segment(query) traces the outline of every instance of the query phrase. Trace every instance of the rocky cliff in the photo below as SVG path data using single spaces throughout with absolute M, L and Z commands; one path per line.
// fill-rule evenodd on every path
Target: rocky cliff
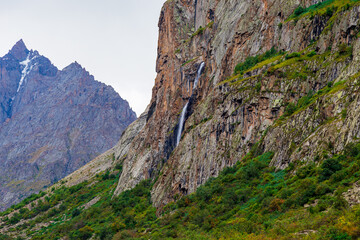
M 94 80 L 90 74 L 76 62 L 60 71 L 47 59 L 36 51 L 28 50 L 21 39 L 4 57 L 0 58 L 0 184 L 0 209 L 7 207 L 34 192 L 51 185 L 82 166 L 104 151 L 115 145 L 125 128 L 137 118 L 129 106 L 111 87 Z
M 163 206 L 177 196 L 186 195 L 193 192 L 211 177 L 217 176 L 224 167 L 233 165 L 256 146 L 259 152 L 270 151 L 275 153 L 272 164 L 282 170 L 292 162 L 306 162 L 323 156 L 324 147 L 331 146 L 327 156 L 342 151 L 345 145 L 357 138 L 358 134 L 357 98 L 358 56 L 359 7 L 357 1 L 323 1 L 254 1 L 190 1 L 174 0 L 165 2 L 159 21 L 159 41 L 157 65 L 157 76 L 149 109 L 147 124 L 133 141 L 124 161 L 124 170 L 120 178 L 116 194 L 133 187 L 142 180 L 158 178 L 152 191 L 152 198 L 155 206 Z M 250 61 L 249 57 L 260 58 L 272 52 L 273 56 L 242 71 L 233 71 L 239 63 Z M 188 103 L 181 143 L 176 147 L 176 141 L 182 109 Z M 206 65 L 197 87 L 193 88 L 197 72 L 202 62 Z M 294 112 L 286 111 L 294 105 Z M 302 12 L 296 13 L 300 6 Z

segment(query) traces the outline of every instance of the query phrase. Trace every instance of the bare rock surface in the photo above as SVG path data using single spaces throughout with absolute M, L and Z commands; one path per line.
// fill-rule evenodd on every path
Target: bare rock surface
M 356 35 L 360 29 L 359 18 L 359 5 L 355 5 L 348 9 L 341 9 L 333 18 L 324 14 L 306 15 L 296 20 L 287 20 L 298 6 L 310 6 L 320 1 L 296 0 L 292 1 L 272 0 L 247 1 L 223 0 L 197 1 L 173 0 L 164 4 L 159 21 L 159 40 L 157 66 L 157 74 L 149 108 L 147 123 L 131 143 L 123 164 L 123 170 L 115 194 L 133 187 L 143 179 L 157 179 L 152 191 L 152 199 L 155 206 L 160 207 L 173 200 L 177 196 L 190 194 L 212 177 L 216 177 L 222 169 L 239 161 L 257 144 L 260 151 L 271 151 L 275 153 L 271 165 L 283 170 L 291 163 L 312 161 L 320 155 L 322 150 L 331 144 L 330 155 L 341 152 L 347 144 L 359 138 L 358 77 L 359 41 Z M 265 53 L 273 47 L 288 53 L 315 51 L 321 58 L 283 64 L 276 60 L 245 73 L 239 80 L 235 77 L 226 84 L 226 80 L 233 76 L 235 66 L 249 57 Z M 288 103 L 296 103 L 310 92 L 316 92 L 327 87 L 327 84 L 339 84 L 334 90 L 315 99 L 311 105 L 280 121 Z M 181 143 L 176 147 L 176 137 L 179 126 L 180 115 L 186 103 L 189 103 Z M 351 58 L 340 58 L 334 54 L 341 44 L 353 46 Z M 197 88 L 193 88 L 195 77 L 201 62 L 205 62 L 205 69 L 199 81 Z M 279 64 L 277 69 L 267 73 L 270 67 Z M 292 77 L 289 73 L 297 73 L 301 75 Z M 304 78 L 300 71 L 306 71 Z M 347 116 L 341 117 L 346 110 Z
M 136 119 L 136 115 L 130 108 L 128 103 L 119 96 L 113 88 L 97 81 L 82 67 L 76 61 L 60 71 L 49 60 L 35 51 L 27 49 L 24 43 L 21 39 L 4 57 L 0 58 L 0 201 L 0 210 L 6 208 L 32 193 L 51 185 L 71 173 L 116 144 L 125 128 Z

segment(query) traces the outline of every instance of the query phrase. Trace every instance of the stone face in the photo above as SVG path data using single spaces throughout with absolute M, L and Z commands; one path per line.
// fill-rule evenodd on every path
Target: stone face
M 123 171 L 115 194 L 133 187 L 142 180 L 158 177 L 152 192 L 152 199 L 155 206 L 160 207 L 173 200 L 175 195 L 186 195 L 194 191 L 211 177 L 217 176 L 224 167 L 230 166 L 241 160 L 257 142 L 259 151 L 271 151 L 275 153 L 272 164 L 278 168 L 286 168 L 290 162 L 313 161 L 330 142 L 334 143 L 334 149 L 329 154 L 342 151 L 345 145 L 359 137 L 357 89 L 358 55 L 358 42 L 356 34 L 360 28 L 359 21 L 359 6 L 356 5 L 347 10 L 342 10 L 332 20 L 327 14 L 302 17 L 296 21 L 285 21 L 299 5 L 308 6 L 315 4 L 320 1 L 264 1 L 200 0 L 194 1 L 175 0 L 166 2 L 161 12 L 159 23 L 159 41 L 156 79 L 146 125 L 134 139 L 124 160 Z M 278 60 L 246 73 L 243 81 L 220 83 L 232 75 L 236 65 L 247 57 L 263 53 L 273 47 L 289 52 L 305 51 L 312 42 L 312 47 L 322 58 L 290 63 L 267 74 L 271 64 L 281 64 Z M 281 121 L 277 119 L 284 114 L 286 104 L 291 102 L 295 103 L 310 91 L 316 92 L 326 87 L 329 82 L 340 83 L 349 79 L 355 79 L 330 93 L 320 96 L 307 108 Z M 190 103 L 182 139 L 178 147 L 174 147 L 179 118 L 182 108 L 190 99 Z M 328 54 L 330 48 L 334 53 L 342 43 L 354 46 L 352 56 L 341 58 L 334 54 Z M 202 60 L 207 65 L 195 92 L 191 89 L 197 71 Z M 289 77 L 291 73 L 300 73 L 307 70 L 305 77 Z M 349 113 L 346 118 L 339 117 L 346 108 Z M 260 84 L 260 89 L 256 90 L 256 84 Z
M 0 209 L 7 207 L 28 195 L 54 183 L 82 166 L 98 155 L 115 145 L 125 128 L 136 119 L 136 115 L 130 108 L 127 102 L 120 97 L 111 87 L 99 82 L 77 63 L 73 63 L 64 69 L 60 71 L 46 58 L 42 56 L 36 51 L 29 51 L 21 39 L 4 57 L 0 58 L 0 184 Z
M 126 156 L 129 150 L 130 145 L 133 140 L 145 126 L 148 112 L 147 108 L 144 113 L 139 116 L 139 118 L 132 123 L 125 129 L 116 145 L 112 148 L 105 152 L 74 172 L 67 176 L 61 181 L 53 186 L 55 187 L 62 186 L 62 181 L 68 186 L 73 186 L 77 184 L 81 183 L 92 178 L 98 174 L 105 171 L 113 169 L 116 165 L 122 162 Z

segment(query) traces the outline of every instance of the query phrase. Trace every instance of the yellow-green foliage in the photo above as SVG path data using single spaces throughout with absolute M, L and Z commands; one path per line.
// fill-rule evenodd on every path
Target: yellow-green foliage
M 268 152 L 259 156 L 253 155 L 259 151 L 256 144 L 247 156 L 233 167 L 225 168 L 217 178 L 212 178 L 193 194 L 181 198 L 176 195 L 177 202 L 171 202 L 162 209 L 163 214 L 159 219 L 155 214 L 156 209 L 151 206 L 150 195 L 152 185 L 149 180 L 142 182 L 132 190 L 123 192 L 119 197 L 111 198 L 112 189 L 117 180 L 107 173 L 98 177 L 92 185 L 86 182 L 70 188 L 61 188 L 56 190 L 33 208 L 46 213 L 25 225 L 21 225 L 16 231 L 33 227 L 35 223 L 53 221 L 53 224 L 34 231 L 27 231 L 31 239 L 56 239 L 60 238 L 77 239 L 88 239 L 92 238 L 107 239 L 268 239 L 304 239 L 300 236 L 309 236 L 313 239 L 354 239 L 360 236 L 359 206 L 349 210 L 347 203 L 341 194 L 360 177 L 360 144 L 349 144 L 343 154 L 324 160 L 318 164 L 298 165 L 290 164 L 287 169 L 277 171 L 269 165 L 273 154 Z M 20 213 L 4 220 L 13 225 L 27 216 L 31 216 L 32 210 L 20 209 Z M 85 210 L 82 206 L 96 196 L 100 196 L 99 202 Z M 0 239 L 12 239 L 1 235 Z M 58 203 L 62 203 L 59 207 L 55 207 Z M 301 235 L 305 232 L 310 235 Z
M 253 67 L 248 70 L 247 72 L 250 72 L 254 70 L 259 69 L 263 67 L 271 64 L 276 62 L 282 58 L 284 56 L 280 55 L 278 56 L 276 56 L 261 62 L 257 64 Z
M 219 85 L 223 85 L 227 83 L 230 83 L 241 78 L 243 75 L 241 74 L 236 74 L 238 75 L 234 75 L 226 79 L 218 84 Z
M 245 59 L 246 60 L 237 64 L 234 70 L 234 74 L 242 74 L 258 64 L 276 56 L 285 54 L 282 51 L 278 52 L 274 47 L 267 51 L 263 54 L 258 55 L 254 56 L 250 56 Z
M 359 0 L 326 0 L 313 5 L 307 8 L 305 8 L 301 5 L 297 8 L 296 8 L 294 12 L 286 21 L 287 22 L 291 20 L 298 19 L 304 17 L 312 17 L 315 15 L 321 15 L 319 16 L 325 15 L 330 18 L 333 17 L 339 13 L 339 12 L 348 10 L 355 5 L 359 3 Z

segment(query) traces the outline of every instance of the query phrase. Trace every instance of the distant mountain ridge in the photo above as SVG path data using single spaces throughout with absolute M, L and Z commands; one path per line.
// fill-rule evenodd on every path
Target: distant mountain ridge
M 60 71 L 46 57 L 42 56 L 36 51 L 28 50 L 21 39 L 4 57 L 0 58 L 0 210 L 8 207 L 28 195 L 52 184 L 82 166 L 101 153 L 112 147 L 119 139 L 124 129 L 137 118 L 127 102 L 120 97 L 113 88 L 97 81 L 83 68 L 76 61 Z

